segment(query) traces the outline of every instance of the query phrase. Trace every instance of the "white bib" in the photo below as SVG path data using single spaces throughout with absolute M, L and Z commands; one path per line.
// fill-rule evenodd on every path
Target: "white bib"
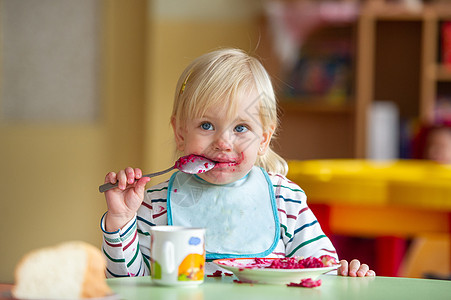
M 201 227 L 206 228 L 206 253 L 207 259 L 242 257 L 264 257 L 270 254 L 276 246 L 280 237 L 280 226 L 273 188 L 267 172 L 258 167 L 253 167 L 247 176 L 233 183 L 225 185 L 216 185 L 208 183 L 196 175 L 191 175 L 180 172 L 174 173 L 169 181 L 167 205 L 168 209 L 168 224 L 173 225 L 191 227 Z

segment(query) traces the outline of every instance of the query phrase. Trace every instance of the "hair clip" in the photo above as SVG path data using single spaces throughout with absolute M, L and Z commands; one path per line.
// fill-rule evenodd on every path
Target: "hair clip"
M 183 94 L 184 91 L 188 80 L 191 74 L 191 71 L 187 76 L 180 89 L 179 95 Z

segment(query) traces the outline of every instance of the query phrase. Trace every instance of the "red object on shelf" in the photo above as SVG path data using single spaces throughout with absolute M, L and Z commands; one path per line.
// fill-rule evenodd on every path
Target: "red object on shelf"
M 441 54 L 442 63 L 446 66 L 450 68 L 451 68 L 451 21 L 446 21 L 442 23 L 441 28 L 441 42 L 442 46 L 441 48 L 442 56 Z

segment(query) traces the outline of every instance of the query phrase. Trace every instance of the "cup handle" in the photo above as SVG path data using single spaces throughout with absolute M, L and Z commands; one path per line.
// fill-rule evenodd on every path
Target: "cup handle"
M 164 263 L 162 264 L 162 268 L 164 273 L 171 273 L 173 272 L 175 268 L 174 255 L 174 245 L 170 242 L 165 242 L 162 247 L 163 253 L 163 259 Z

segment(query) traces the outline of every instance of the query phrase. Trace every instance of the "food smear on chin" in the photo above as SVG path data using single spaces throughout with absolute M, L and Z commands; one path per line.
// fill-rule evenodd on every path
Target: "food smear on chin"
M 292 282 L 286 285 L 289 287 L 301 287 L 312 288 L 320 286 L 322 282 L 321 283 L 321 279 L 315 280 L 310 279 L 312 278 L 305 278 L 300 281 L 300 283 L 294 283 Z
M 217 168 L 232 167 L 236 166 L 236 165 L 240 163 L 231 161 L 229 162 L 225 162 L 217 161 L 216 164 Z

